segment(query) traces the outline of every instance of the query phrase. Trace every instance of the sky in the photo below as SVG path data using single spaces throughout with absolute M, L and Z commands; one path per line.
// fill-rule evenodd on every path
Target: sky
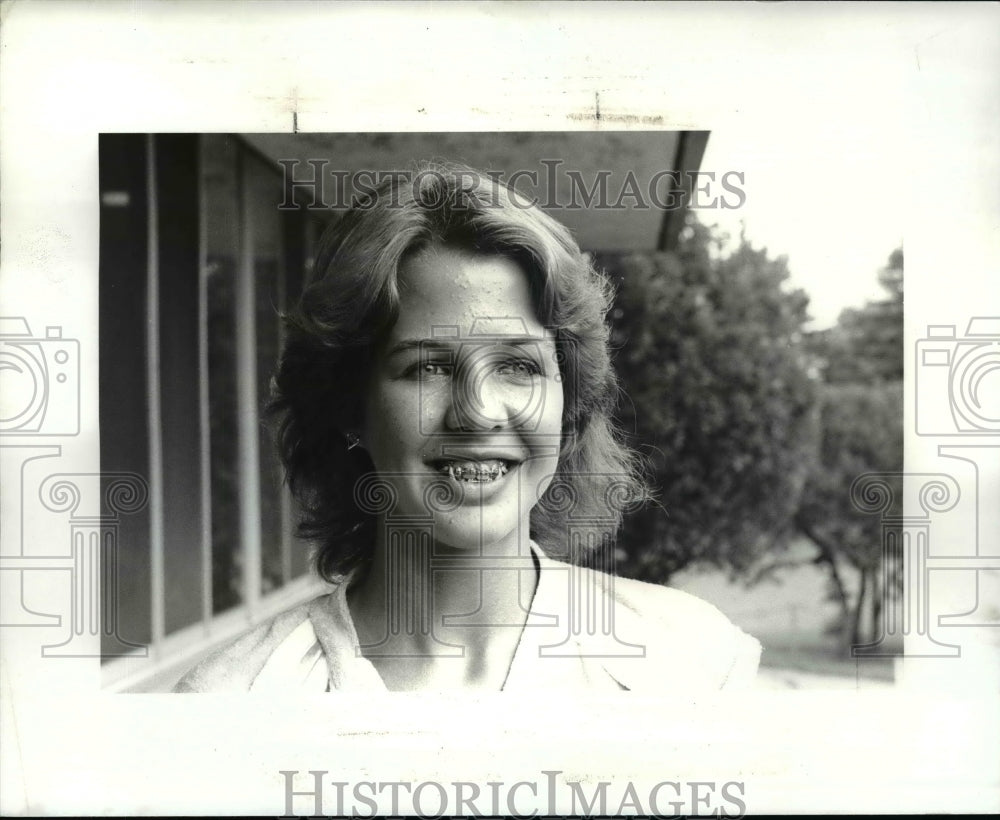
M 707 225 L 715 224 L 738 238 L 742 221 L 752 245 L 767 248 L 771 256 L 787 255 L 791 275 L 790 286 L 803 288 L 810 296 L 811 330 L 832 326 L 843 308 L 861 306 L 868 300 L 885 296 L 876 279 L 894 248 L 902 246 L 905 211 L 900 182 L 900 143 L 894 134 L 882 132 L 794 132 L 779 128 L 766 132 L 712 130 L 700 169 L 721 174 L 728 170 L 744 171 L 746 202 L 739 210 L 702 210 L 698 216 Z

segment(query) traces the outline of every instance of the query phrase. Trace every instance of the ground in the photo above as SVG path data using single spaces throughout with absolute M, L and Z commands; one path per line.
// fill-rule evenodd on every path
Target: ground
M 809 562 L 813 552 L 806 543 L 800 543 L 782 557 L 796 563 L 779 569 L 753 586 L 730 579 L 724 571 L 703 568 L 687 570 L 671 577 L 670 586 L 686 591 L 714 604 L 736 624 L 759 639 L 763 646 L 759 684 L 765 688 L 821 689 L 865 689 L 891 687 L 895 681 L 893 658 L 851 658 L 850 650 L 827 630 L 838 614 L 838 605 L 828 597 L 827 576 L 823 569 Z

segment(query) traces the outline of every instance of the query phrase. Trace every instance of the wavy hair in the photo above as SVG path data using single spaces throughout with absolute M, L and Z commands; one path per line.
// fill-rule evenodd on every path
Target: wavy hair
M 569 514 L 598 524 L 599 538 L 615 536 L 625 508 L 649 497 L 634 456 L 612 424 L 619 388 L 611 365 L 606 317 L 613 296 L 609 283 L 592 265 L 566 228 L 503 182 L 466 166 L 448 163 L 423 163 L 406 176 L 392 175 L 327 229 L 319 243 L 314 266 L 296 307 L 283 316 L 287 334 L 268 409 L 277 426 L 277 443 L 289 486 L 301 509 L 298 535 L 317 544 L 315 563 L 321 578 L 337 582 L 368 563 L 374 549 L 375 517 L 359 508 L 353 495 L 358 481 L 375 469 L 363 448 L 348 449 L 347 431 L 360 426 L 372 358 L 399 315 L 398 273 L 405 258 L 437 243 L 476 254 L 505 256 L 525 269 L 539 320 L 556 334 L 564 396 L 562 445 L 554 479 L 531 513 L 530 535 L 548 554 L 567 554 Z

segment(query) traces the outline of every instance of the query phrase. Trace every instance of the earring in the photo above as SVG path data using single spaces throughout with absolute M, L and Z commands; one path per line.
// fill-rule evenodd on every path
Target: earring
M 361 445 L 361 441 L 358 435 L 354 433 L 346 433 L 347 445 L 347 450 L 350 451 Z

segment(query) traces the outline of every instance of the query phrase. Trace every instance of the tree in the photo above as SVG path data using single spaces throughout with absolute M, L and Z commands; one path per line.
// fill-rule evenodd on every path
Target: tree
M 890 254 L 888 263 L 878 274 L 878 282 L 888 292 L 884 299 L 870 301 L 860 309 L 849 308 L 842 311 L 834 328 L 809 334 L 806 342 L 821 366 L 824 382 L 832 384 L 870 384 L 887 381 L 901 381 L 903 377 L 903 250 L 899 248 Z
M 884 595 L 889 591 L 881 588 L 883 531 L 881 519 L 858 509 L 852 501 L 850 490 L 855 479 L 869 472 L 898 473 L 885 479 L 897 507 L 889 513 L 900 514 L 903 431 L 901 419 L 902 401 L 902 382 L 894 381 L 871 384 L 846 383 L 825 385 L 822 392 L 820 452 L 806 483 L 800 507 L 795 517 L 796 525 L 818 548 L 817 562 L 828 570 L 833 596 L 840 604 L 842 614 L 841 631 L 856 645 L 879 637 L 872 632 L 878 623 Z M 857 575 L 856 593 L 849 589 L 843 574 L 850 569 Z
M 819 455 L 807 480 L 800 509 L 796 515 L 796 525 L 818 548 L 818 562 L 828 570 L 833 597 L 841 604 L 842 629 L 854 645 L 875 640 L 884 597 L 893 590 L 881 589 L 883 523 L 876 517 L 859 511 L 850 500 L 850 487 L 857 477 L 870 472 L 901 473 L 903 468 L 902 386 L 903 368 L 903 251 L 897 248 L 879 275 L 879 281 L 889 294 L 884 299 L 842 312 L 835 328 L 811 335 L 806 342 L 825 381 L 821 399 L 821 436 Z M 897 475 L 886 480 L 898 506 L 902 490 L 902 477 Z M 852 592 L 843 578 L 846 571 L 857 573 L 857 593 Z
M 619 289 L 611 317 L 617 369 L 625 395 L 620 418 L 633 446 L 645 454 L 658 502 L 628 516 L 619 539 L 620 573 L 659 582 L 693 562 L 708 563 L 740 572 L 750 567 L 762 553 L 782 545 L 790 533 L 807 472 L 810 452 L 814 449 L 815 382 L 807 376 L 807 362 L 800 345 L 808 300 L 802 292 L 785 289 L 788 272 L 784 258 L 775 259 L 744 241 L 725 259 L 712 252 L 715 240 L 708 228 L 693 220 L 685 231 L 677 253 L 637 253 L 597 258 Z

